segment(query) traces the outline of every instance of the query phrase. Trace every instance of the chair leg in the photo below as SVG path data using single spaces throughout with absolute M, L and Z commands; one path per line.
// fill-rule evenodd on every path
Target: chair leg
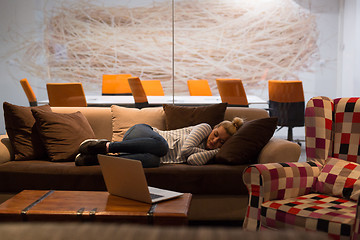
M 135 106 L 136 108 L 141 109 L 149 106 L 148 102 L 136 103 L 135 101 Z
M 296 140 L 294 141 L 293 136 L 293 127 L 288 127 L 288 135 L 287 140 L 290 141 L 295 142 L 298 143 L 299 147 L 300 146 L 302 145 L 300 141 L 301 140 Z
M 288 130 L 288 135 L 287 140 L 289 141 L 293 141 L 293 127 L 290 127 L 289 125 Z
M 34 106 L 38 106 L 37 101 L 33 101 L 35 102 L 29 102 L 29 103 L 31 107 Z

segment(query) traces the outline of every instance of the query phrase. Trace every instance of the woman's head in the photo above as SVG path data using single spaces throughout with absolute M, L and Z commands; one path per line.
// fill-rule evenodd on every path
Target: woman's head
M 243 119 L 238 117 L 236 117 L 231 121 L 225 120 L 220 123 L 216 125 L 208 137 L 206 144 L 206 148 L 209 149 L 213 149 L 220 148 L 231 136 L 235 134 L 238 129 L 243 125 Z

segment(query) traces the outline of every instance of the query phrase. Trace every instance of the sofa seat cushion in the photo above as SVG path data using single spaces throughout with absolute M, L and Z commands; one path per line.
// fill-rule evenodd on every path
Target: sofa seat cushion
M 4 163 L 0 165 L 0 192 L 18 192 L 25 189 L 32 190 L 44 190 L 48 189 L 57 190 L 106 190 L 106 189 L 99 166 L 77 167 L 75 166 L 74 162 L 57 162 L 33 160 L 31 161 L 12 161 Z
M 336 237 L 338 240 L 340 236 L 349 238 L 354 226 L 357 202 L 345 199 L 316 193 L 305 195 L 299 197 L 282 200 L 276 200 L 264 202 L 261 207 L 261 225 L 266 228 L 280 229 L 283 228 L 300 227 L 312 231 L 319 231 L 328 232 L 330 236 Z
M 61 190 L 84 190 L 105 191 L 106 189 L 100 168 L 99 166 L 85 166 L 79 167 L 75 166 L 74 162 L 55 162 L 31 160 L 33 161 L 11 161 L 0 165 L 0 192 L 18 192 L 25 189 L 38 190 L 46 189 Z M 163 165 L 158 168 L 149 168 L 145 169 L 145 173 L 150 186 L 183 192 L 188 192 L 194 194 L 212 194 L 235 195 L 247 195 L 247 191 L 245 186 L 242 181 L 242 173 L 246 165 L 240 166 L 232 166 L 212 164 L 206 165 L 200 167 L 183 164 L 174 164 L 170 165 Z
M 182 192 L 189 192 L 193 194 L 210 194 L 233 195 L 247 195 L 248 193 L 246 188 L 242 180 L 242 174 L 247 165 L 232 166 L 216 164 L 210 164 L 199 166 L 195 166 L 184 164 L 167 164 L 157 168 L 149 168 L 144 170 L 149 184 L 151 186 Z

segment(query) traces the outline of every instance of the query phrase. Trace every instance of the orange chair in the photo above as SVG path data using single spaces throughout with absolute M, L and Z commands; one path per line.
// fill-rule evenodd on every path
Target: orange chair
M 20 80 L 21 85 L 28 99 L 30 106 L 36 106 L 38 105 L 36 96 L 35 95 L 27 79 L 25 78 Z
M 148 100 L 143 87 L 141 81 L 138 77 L 131 77 L 127 79 L 130 86 L 135 103 L 135 107 L 139 108 L 140 109 L 148 106 Z
M 141 80 L 142 85 L 147 96 L 163 96 L 165 95 L 163 89 L 162 85 L 160 80 Z
M 284 127 L 288 127 L 288 134 L 287 138 L 289 141 L 293 141 L 293 127 L 300 127 L 304 126 L 305 102 L 302 81 L 296 80 L 292 81 L 286 80 L 268 80 L 269 102 L 269 110 L 270 116 L 274 116 L 278 118 L 278 126 Z
M 113 75 L 105 74 L 103 75 L 102 84 L 102 95 L 131 95 L 131 90 L 128 82 L 127 79 L 133 75 L 129 74 L 121 74 Z
M 47 83 L 47 90 L 49 101 L 49 105 L 53 107 L 85 107 L 87 106 L 87 102 L 85 96 L 85 94 L 83 88 L 82 83 Z
M 221 96 L 222 102 L 227 102 L 228 106 L 232 106 L 247 107 L 249 106 L 245 90 L 241 79 L 225 79 L 217 78 L 216 81 L 220 96 Z
M 187 83 L 190 95 L 191 96 L 212 96 L 212 93 L 209 85 L 208 80 L 204 79 L 201 79 L 197 80 L 188 80 Z

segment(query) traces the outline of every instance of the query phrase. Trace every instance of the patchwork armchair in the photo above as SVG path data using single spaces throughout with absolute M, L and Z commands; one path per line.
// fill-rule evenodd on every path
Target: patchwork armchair
M 360 208 L 358 204 L 360 189 L 360 98 L 338 98 L 333 100 L 326 97 L 316 97 L 309 100 L 305 110 L 305 129 L 307 162 L 293 162 L 275 163 L 250 165 L 244 172 L 243 179 L 249 191 L 249 201 L 243 227 L 248 230 L 271 229 L 302 229 L 313 231 L 326 232 L 331 239 L 360 239 L 359 232 L 359 222 Z

